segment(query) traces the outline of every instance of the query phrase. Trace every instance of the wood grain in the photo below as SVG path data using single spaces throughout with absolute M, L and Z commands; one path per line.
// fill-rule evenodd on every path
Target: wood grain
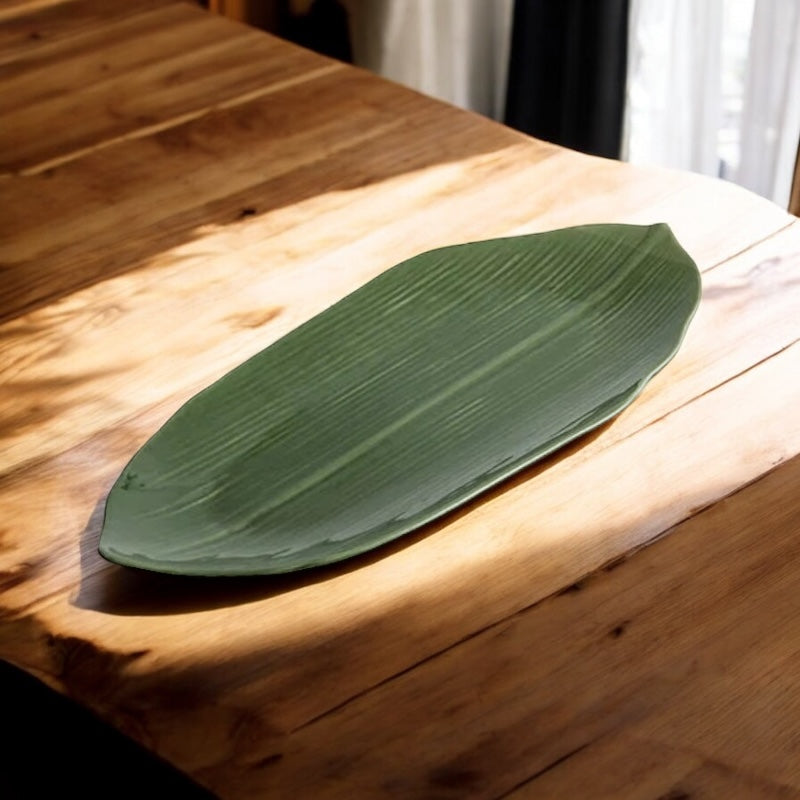
M 317 797 L 797 797 L 798 573 L 800 450 L 800 223 L 763 199 L 711 179 L 593 159 L 548 145 L 184 5 L 168 3 L 111 4 L 85 0 L 11 15 L 0 37 L 4 108 L 17 125 L 3 128 L 0 239 L 0 654 L 87 706 L 224 797 L 282 796 Z M 104 495 L 128 459 L 182 402 L 220 375 L 397 261 L 434 246 L 591 222 L 652 223 L 666 220 L 703 271 L 703 301 L 679 354 L 627 411 L 600 432 L 406 541 L 335 568 L 272 580 L 182 581 L 112 566 L 95 553 Z M 112 55 L 120 60 L 96 90 L 79 82 Z M 124 98 L 122 116 L 108 114 L 108 98 Z M 73 129 L 63 123 L 69 108 L 83 109 Z
M 200 239 L 214 240 L 203 235 L 228 225 L 235 235 L 247 221 L 250 241 L 283 232 L 301 220 L 310 225 L 318 208 L 304 208 L 303 201 L 316 199 L 346 212 L 348 190 L 390 178 L 399 171 L 420 169 L 448 156 L 442 142 L 420 150 L 408 145 L 402 161 L 389 156 L 386 148 L 407 140 L 406 126 L 414 125 L 423 136 L 432 135 L 445 108 L 426 114 L 414 113 L 415 95 L 404 92 L 391 103 L 385 88 L 355 71 L 343 80 L 335 69 L 296 86 L 276 89 L 275 94 L 222 110 L 141 139 L 120 143 L 55 170 L 0 182 L 3 204 L 11 210 L 2 227 L 17 234 L 0 251 L 8 279 L 1 296 L 6 315 L 18 313 L 124 271 L 152 265 L 160 269 L 190 254 L 184 247 Z M 465 157 L 500 145 L 477 118 L 466 117 L 465 124 L 450 137 L 452 158 Z M 305 235 L 295 246 L 323 248 L 335 230 L 322 232 L 314 243 Z M 264 255 L 285 259 L 286 249 L 261 241 Z M 268 213 L 295 206 L 273 219 L 264 219 Z M 72 234 L 79 221 L 85 236 L 78 239 Z M 291 112 L 301 107 L 309 108 L 302 116 Z M 349 241 L 343 229 L 337 241 Z M 195 254 L 209 253 L 201 247 Z
M 83 35 L 99 26 L 112 25 L 123 18 L 170 4 L 182 0 L 129 0 L 124 3 L 109 4 L 103 0 L 1 0 L 0 5 L 0 64 L 4 64 L 19 58 L 26 58 L 48 49 L 61 40 Z
M 800 793 L 800 762 L 796 759 L 797 670 L 789 667 L 800 643 L 798 608 L 800 503 L 786 503 L 786 491 L 800 479 L 800 460 L 794 459 L 786 468 L 733 495 L 670 532 L 669 537 L 614 568 L 599 570 L 574 590 L 553 597 L 484 632 L 296 732 L 273 769 L 276 786 L 304 793 L 314 786 L 321 797 L 345 797 L 348 791 L 378 797 L 461 796 L 482 797 L 594 797 L 593 782 L 610 771 L 608 740 L 624 730 L 661 751 L 659 761 L 642 777 L 659 791 L 638 796 L 694 795 L 700 783 L 715 784 L 744 798 L 749 785 L 766 796 L 795 797 Z M 636 797 L 642 786 L 624 778 L 615 788 L 616 796 Z M 763 508 L 779 506 L 765 535 Z M 395 709 L 390 725 L 378 718 L 389 708 Z M 435 718 L 424 711 L 432 705 L 441 711 Z M 255 779 L 244 791 L 266 784 Z
M 54 43 L 6 65 L 0 110 L 6 122 L 0 131 L 0 170 L 38 172 L 100 146 L 105 147 L 120 137 L 173 126 L 179 121 L 203 114 L 220 103 L 300 76 L 322 62 L 296 47 L 291 47 L 241 25 L 211 17 L 192 5 L 176 4 L 128 16 Z M 37 132 L 59 120 L 69 120 L 68 124 L 58 125 L 48 137 L 37 136 Z

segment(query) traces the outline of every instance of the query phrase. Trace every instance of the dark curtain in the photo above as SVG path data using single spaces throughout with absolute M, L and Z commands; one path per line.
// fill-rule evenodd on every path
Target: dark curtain
M 293 14 L 287 0 L 280 0 L 278 12 L 278 35 L 300 45 L 322 54 L 352 64 L 352 49 L 349 32 L 347 11 L 338 0 L 314 0 L 307 13 L 300 15 Z
M 505 120 L 508 125 L 536 137 L 583 152 L 618 159 L 620 150 L 627 64 L 628 0 L 515 0 Z

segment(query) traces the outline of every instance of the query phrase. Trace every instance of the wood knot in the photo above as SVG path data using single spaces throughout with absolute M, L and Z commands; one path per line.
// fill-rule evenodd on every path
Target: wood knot
M 625 632 L 629 624 L 629 620 L 626 620 L 613 627 L 609 633 L 609 637 L 616 639 L 621 637 Z

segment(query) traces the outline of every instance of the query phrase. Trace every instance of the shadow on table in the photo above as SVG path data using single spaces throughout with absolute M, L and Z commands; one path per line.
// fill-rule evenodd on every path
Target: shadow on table
M 467 503 L 462 507 L 396 540 L 361 555 L 334 564 L 281 575 L 234 577 L 201 577 L 170 575 L 121 566 L 104 561 L 97 551 L 105 507 L 105 497 L 98 502 L 81 537 L 81 582 L 79 592 L 73 602 L 77 607 L 119 615 L 166 615 L 233 606 L 265 599 L 312 584 L 320 583 L 367 566 L 413 545 L 472 512 L 480 504 L 503 495 L 581 450 L 584 446 L 598 437 L 613 424 L 611 420 Z

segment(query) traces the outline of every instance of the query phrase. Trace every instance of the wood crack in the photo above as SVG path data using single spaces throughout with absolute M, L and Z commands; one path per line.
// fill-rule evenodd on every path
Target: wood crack
M 785 224 L 761 238 L 756 240 L 730 255 L 713 264 L 701 272 L 705 275 L 714 270 L 739 257 L 785 232 L 789 229 L 798 224 L 798 220 L 790 218 Z
M 516 784 L 508 790 L 499 795 L 495 796 L 494 800 L 502 800 L 509 797 L 519 789 L 533 782 L 591 746 L 598 739 L 592 739 L 557 758 L 553 761 L 529 777 L 524 779 Z
M 800 338 L 796 338 L 753 363 L 688 399 L 661 415 L 648 421 L 645 425 L 629 432 L 620 438 L 599 449 L 599 452 L 624 441 L 628 440 L 654 425 L 670 417 L 675 413 L 738 379 L 772 359 L 800 344 Z

